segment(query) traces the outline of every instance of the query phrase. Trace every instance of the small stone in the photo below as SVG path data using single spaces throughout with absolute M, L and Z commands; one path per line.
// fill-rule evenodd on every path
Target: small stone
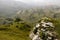
M 39 24 L 37 24 L 36 27 L 37 28 L 41 25 Z
M 48 39 L 53 39 L 50 37 L 48 37 Z

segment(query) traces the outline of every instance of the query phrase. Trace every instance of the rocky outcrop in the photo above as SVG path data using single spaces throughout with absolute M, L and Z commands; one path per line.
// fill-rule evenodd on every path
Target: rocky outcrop
M 55 27 L 53 23 L 50 18 L 44 17 L 46 18 L 41 18 L 43 19 L 39 22 L 41 23 L 36 24 L 36 25 L 33 29 L 32 33 L 30 34 L 30 38 L 33 40 L 58 40 L 57 35 L 58 34 L 54 31 L 55 29 Z

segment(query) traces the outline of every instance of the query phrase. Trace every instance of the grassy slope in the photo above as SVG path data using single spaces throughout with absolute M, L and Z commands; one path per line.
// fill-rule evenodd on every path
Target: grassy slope
M 23 26 L 21 24 L 13 23 L 14 24 L 7 27 L 6 25 L 4 26 L 5 25 L 0 26 L 0 40 L 30 40 L 29 37 L 29 33 L 28 29 L 24 28 L 22 28 L 26 30 L 21 30 L 18 28 L 16 28 L 16 25 Z
M 55 24 L 56 28 L 56 32 L 58 33 L 59 37 L 60 40 L 60 19 L 58 20 L 56 21 L 58 21 L 56 25 Z
M 32 28 L 33 27 L 25 27 L 25 24 L 18 23 L 14 22 L 13 24 L 7 25 L 0 25 L 0 40 L 30 40 L 29 35 L 29 33 Z M 55 24 L 56 28 L 56 32 L 58 32 L 59 36 L 60 39 L 60 20 L 56 20 L 59 21 Z M 16 27 L 17 26 L 19 27 Z

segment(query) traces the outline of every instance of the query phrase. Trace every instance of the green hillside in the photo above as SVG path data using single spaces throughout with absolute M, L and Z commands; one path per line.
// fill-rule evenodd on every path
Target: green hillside
M 20 22 L 13 22 L 12 24 L 8 24 L 0 25 L 0 33 L 1 37 L 0 35 L 0 40 L 29 40 L 27 39 L 31 40 L 29 38 L 29 31 L 30 33 L 31 26 L 30 26 L 27 24 L 23 22 L 19 23 Z
M 16 19 L 14 19 L 12 23 L 7 24 L 5 23 L 6 24 L 1 24 L 0 27 L 0 40 L 30 40 L 29 36 L 30 32 L 32 29 L 34 25 L 35 24 L 37 23 L 31 24 L 33 22 L 30 23 L 22 21 L 19 17 L 19 21 L 16 17 Z M 59 32 L 60 28 L 60 20 L 58 19 L 54 21 L 53 19 L 53 21 L 56 27 L 56 31 L 58 34 L 60 39 L 60 30 Z M 7 21 L 8 21 L 8 20 L 7 19 Z M 10 19 L 10 21 L 11 21 L 11 20 Z

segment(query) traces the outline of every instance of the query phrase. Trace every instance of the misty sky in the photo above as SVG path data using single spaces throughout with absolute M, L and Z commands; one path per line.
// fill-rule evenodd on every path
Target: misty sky
M 59 5 L 60 7 L 60 0 L 0 0 L 1 1 L 18 1 L 26 3 L 32 5 Z
M 48 5 L 53 4 L 51 5 L 56 4 L 60 5 L 58 4 L 60 4 L 60 0 L 14 0 L 16 1 L 20 1 L 25 3 L 34 4 L 38 4 L 36 5 L 40 4 L 44 4 Z

